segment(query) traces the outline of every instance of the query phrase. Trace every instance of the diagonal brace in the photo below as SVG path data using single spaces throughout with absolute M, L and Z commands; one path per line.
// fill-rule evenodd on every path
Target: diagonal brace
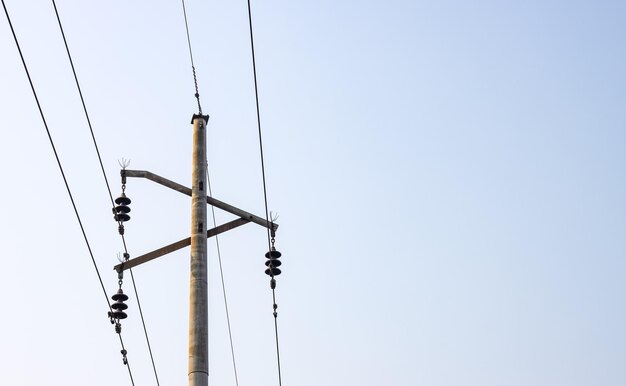
M 185 247 L 191 245 L 191 238 L 189 237 L 179 241 L 145 254 L 117 265 L 113 267 L 117 272 L 121 272 L 157 258 Z M 214 228 L 207 231 L 207 238 L 212 237 L 250 222 L 250 220 L 242 218 L 240 218 Z

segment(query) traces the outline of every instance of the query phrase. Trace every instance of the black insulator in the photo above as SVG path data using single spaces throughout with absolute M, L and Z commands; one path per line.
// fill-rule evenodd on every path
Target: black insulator
M 128 213 L 131 211 L 130 207 L 129 207 L 125 205 L 120 205 L 115 207 L 115 212 L 118 213 Z
M 277 259 L 281 257 L 283 255 L 273 247 L 272 246 L 272 250 L 265 254 L 265 257 L 269 259 Z
M 278 267 L 282 265 L 282 263 L 280 260 L 276 259 L 270 259 L 265 262 L 265 264 L 268 268 L 271 265 L 275 267 Z
M 130 220 L 130 216 L 124 213 L 119 213 L 114 216 L 114 218 L 116 221 L 125 222 Z
M 119 205 L 128 205 L 132 202 L 131 201 L 125 194 L 126 193 L 122 193 L 121 196 L 115 199 L 115 203 Z
M 118 310 L 115 311 L 114 310 L 112 314 L 114 318 L 119 319 L 123 319 L 127 318 L 127 314 L 125 312 Z
M 283 255 L 272 246 L 271 250 L 264 255 L 268 259 L 264 264 L 269 268 L 265 270 L 266 274 L 273 277 L 281 274 L 281 270 L 276 267 L 281 266 L 282 262 L 278 259 Z
M 120 301 L 118 301 L 111 304 L 111 308 L 115 310 L 126 310 L 128 307 L 128 305 Z
M 265 274 L 269 275 L 270 276 L 277 276 L 281 274 L 281 270 L 279 268 L 273 267 L 269 267 L 269 268 L 265 270 Z
M 111 305 L 111 309 L 115 311 L 109 314 L 111 317 L 118 319 L 123 319 L 127 318 L 127 314 L 122 310 L 126 310 L 129 306 L 123 302 L 129 299 L 127 295 L 123 293 L 123 291 L 120 287 L 117 292 L 111 298 L 115 301 Z
M 121 288 L 119 289 L 118 289 L 117 293 L 112 296 L 112 300 L 117 301 L 115 302 L 119 301 L 123 302 L 129 299 L 129 297 L 125 294 L 123 292 Z

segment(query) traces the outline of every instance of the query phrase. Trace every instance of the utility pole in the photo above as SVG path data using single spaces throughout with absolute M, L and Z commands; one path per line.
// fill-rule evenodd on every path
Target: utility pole
M 189 386 L 208 386 L 208 318 L 207 273 L 207 242 L 206 227 L 207 223 L 206 164 L 206 125 L 209 117 L 195 114 L 192 119 L 193 129 L 192 174 L 191 242 L 190 277 L 189 341 L 188 366 Z
M 270 230 L 273 236 L 278 228 L 278 224 L 253 214 L 207 195 L 206 137 L 207 115 L 194 114 L 192 119 L 193 129 L 192 172 L 192 189 L 145 170 L 130 170 L 123 168 L 121 171 L 122 183 L 124 187 L 128 178 L 144 178 L 188 196 L 192 197 L 191 236 L 131 259 L 125 261 L 113 267 L 120 276 L 124 271 L 188 246 L 190 246 L 190 290 L 188 376 L 189 386 L 208 386 L 208 314 L 207 239 L 249 223 L 254 223 Z M 207 230 L 207 204 L 225 211 L 238 218 Z M 265 255 L 269 259 L 265 264 L 268 268 L 264 272 L 269 275 L 280 274 L 278 258 L 281 254 L 273 249 Z M 127 214 L 130 210 L 127 206 L 131 201 L 125 195 L 118 205 L 115 217 L 117 221 L 126 221 L 130 218 Z M 128 316 L 123 312 L 119 315 L 114 312 L 109 316 L 117 323 Z

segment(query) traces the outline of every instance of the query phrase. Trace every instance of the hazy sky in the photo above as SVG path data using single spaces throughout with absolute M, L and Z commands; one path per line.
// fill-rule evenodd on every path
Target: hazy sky
M 276 247 L 284 254 L 277 290 L 283 385 L 436 386 L 623 386 L 626 382 L 625 282 L 626 270 L 626 154 L 625 1 L 281 1 L 252 1 L 269 205 L 280 216 Z M 0 234 L 3 247 L 0 385 L 130 385 L 103 294 L 60 175 L 5 16 L 0 22 L 0 162 L 2 166 L 4 214 Z M 191 180 L 191 117 L 196 110 L 181 1 L 58 1 L 58 7 L 114 196 L 121 192 L 118 159 L 131 159 L 130 168 L 148 170 L 188 186 Z M 210 115 L 208 149 L 213 196 L 261 216 L 264 212 L 246 2 L 186 1 L 203 110 Z M 117 278 L 112 268 L 122 247 L 51 2 L 5 0 L 109 296 L 116 290 Z M 240 386 L 277 386 L 271 295 L 265 269 L 266 233 L 251 223 L 220 237 Z M 161 385 L 187 384 L 189 250 L 184 249 L 133 270 Z M 133 257 L 186 237 L 190 228 L 190 198 L 145 180 L 132 179 L 126 184 L 132 210 L 125 236 Z M 210 240 L 210 384 L 235 386 L 215 245 Z M 130 280 L 127 276 L 123 288 L 131 297 L 123 332 L 136 385 L 156 385 Z M 233 219 L 218 210 L 219 224 Z

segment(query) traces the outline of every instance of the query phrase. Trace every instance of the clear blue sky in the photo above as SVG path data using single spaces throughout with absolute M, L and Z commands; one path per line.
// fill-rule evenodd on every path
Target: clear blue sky
M 626 3 L 619 1 L 322 1 L 252 1 L 270 209 L 280 214 L 277 245 L 285 260 L 277 289 L 284 385 L 513 386 L 622 386 L 626 383 L 625 242 L 626 53 L 624 49 Z M 44 131 L 4 14 L 0 23 L 0 162 L 3 176 L 2 269 L 3 316 L 0 349 L 0 383 L 4 385 L 130 385 L 117 338 L 106 317 L 106 304 Z M 113 194 L 120 194 L 118 158 L 131 158 L 131 168 L 149 170 L 188 186 L 190 179 L 191 116 L 195 111 L 194 92 L 180 1 L 90 2 L 57 1 Z M 188 0 L 187 8 L 203 109 L 209 113 L 209 160 L 214 197 L 258 214 L 264 212 L 245 1 L 204 2 Z M 109 295 L 116 289 L 115 263 L 122 248 L 51 2 L 6 1 Z M 269 284 L 264 272 L 265 232 L 248 224 L 220 238 L 240 385 L 277 386 Z M 188 250 L 183 250 L 133 270 L 162 386 L 187 383 Z M 189 231 L 189 198 L 143 180 L 129 180 L 127 189 L 133 211 L 125 233 L 133 257 L 185 237 Z M 215 246 L 210 244 L 210 383 L 234 385 Z M 137 385 L 155 385 L 134 295 L 122 329 Z M 218 223 L 232 219 L 218 211 Z M 123 289 L 132 291 L 127 277 Z

